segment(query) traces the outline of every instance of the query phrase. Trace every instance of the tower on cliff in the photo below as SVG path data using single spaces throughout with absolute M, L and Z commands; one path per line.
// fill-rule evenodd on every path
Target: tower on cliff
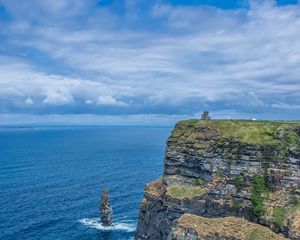
M 99 208 L 99 210 L 101 221 L 102 226 L 111 226 L 112 224 L 112 220 L 113 212 L 112 207 L 110 202 L 109 193 L 108 189 L 104 189 L 101 196 L 101 200 Z
M 201 116 L 201 120 L 209 120 L 212 118 L 209 116 L 209 112 L 208 111 L 204 111 Z

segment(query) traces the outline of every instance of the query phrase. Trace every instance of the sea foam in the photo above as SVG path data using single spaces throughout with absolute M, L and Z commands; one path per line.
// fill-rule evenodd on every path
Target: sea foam
M 133 224 L 131 224 L 123 222 L 117 222 L 115 223 L 111 226 L 106 227 L 102 226 L 100 221 L 99 218 L 87 218 L 79 220 L 80 223 L 89 227 L 97 229 L 103 231 L 120 231 L 133 232 L 136 230 L 136 226 Z

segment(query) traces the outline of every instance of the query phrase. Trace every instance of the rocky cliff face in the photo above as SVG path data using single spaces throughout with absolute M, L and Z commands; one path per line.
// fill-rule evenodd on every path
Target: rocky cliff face
M 189 120 L 180 122 L 176 126 L 168 140 L 164 164 L 164 174 L 160 179 L 148 184 L 145 188 L 144 198 L 140 210 L 140 215 L 135 239 L 233 239 L 265 240 L 272 239 L 300 239 L 300 122 L 265 122 L 243 121 L 211 121 Z

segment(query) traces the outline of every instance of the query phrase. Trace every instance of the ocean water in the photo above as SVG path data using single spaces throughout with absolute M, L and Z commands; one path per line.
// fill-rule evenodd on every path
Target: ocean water
M 142 199 L 144 185 L 160 176 L 163 170 L 163 159 L 166 141 L 172 128 L 146 127 L 61 127 L 53 128 L 0 129 L 0 240 L 21 239 L 82 239 L 113 240 L 132 239 L 137 223 L 139 206 Z M 99 223 L 98 209 L 101 191 L 104 187 L 109 187 L 114 214 L 114 227 L 104 228 Z

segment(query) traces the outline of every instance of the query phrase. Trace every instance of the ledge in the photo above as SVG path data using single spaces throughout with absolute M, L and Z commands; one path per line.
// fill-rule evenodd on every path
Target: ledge
M 194 236 L 198 239 L 214 239 L 219 240 L 223 239 L 242 240 L 282 240 L 287 239 L 282 236 L 273 232 L 268 228 L 260 225 L 252 223 L 244 219 L 240 218 L 233 217 L 217 218 L 206 218 L 195 215 L 185 214 L 179 218 L 177 224 L 174 234 L 181 237 L 192 234 Z M 183 238 L 176 238 L 179 239 L 185 239 Z
M 171 185 L 167 187 L 167 195 L 173 198 L 180 199 L 191 199 L 196 197 L 200 197 L 204 195 L 206 192 L 207 190 L 208 189 L 202 186 L 191 186 L 175 185 Z

